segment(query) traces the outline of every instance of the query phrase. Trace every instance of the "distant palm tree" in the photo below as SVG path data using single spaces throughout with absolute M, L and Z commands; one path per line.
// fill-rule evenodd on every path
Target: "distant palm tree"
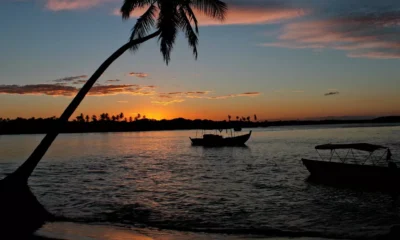
M 89 114 L 88 116 L 87 114 L 85 120 L 86 118 L 86 122 L 89 122 L 90 120 Z
M 257 121 L 257 117 L 255 113 L 254 116 L 254 121 Z
M 129 122 L 132 122 L 133 121 L 132 117 L 133 116 L 129 117 Z
M 105 121 L 106 119 L 106 115 L 107 114 L 103 113 L 101 114 L 100 115 L 100 121 Z
M 231 119 L 231 116 L 229 114 L 228 116 L 228 120 L 230 123 Z
M 250 122 L 250 118 L 251 119 L 249 115 L 247 118 L 246 118 L 248 122 Z
M 138 113 L 136 118 L 137 118 L 138 121 L 141 117 L 141 114 Z
M 94 115 L 92 117 L 92 122 L 97 122 L 97 117 L 98 116 Z
M 121 112 L 119 115 L 119 119 L 121 120 L 124 119 L 124 114 Z
M 83 113 L 82 113 L 76 117 L 76 121 L 80 122 L 84 122 L 85 120 Z
M 236 116 L 236 120 L 239 121 L 239 116 Z
M 121 10 L 123 19 L 128 19 L 133 10 L 149 6 L 145 13 L 138 19 L 134 27 L 129 41 L 121 47 L 115 52 L 105 61 L 101 65 L 87 81 L 75 97 L 62 114 L 56 124 L 47 134 L 30 156 L 17 170 L 7 176 L 0 184 L 0 229 L 3 234 L 14 232 L 14 237 L 19 240 L 15 235 L 25 233 L 30 233 L 35 231 L 42 226 L 46 219 L 44 214 L 41 215 L 32 208 L 36 207 L 42 212 L 48 213 L 36 199 L 29 189 L 27 183 L 29 177 L 62 129 L 91 88 L 110 65 L 125 52 L 129 49 L 134 50 L 138 49 L 140 44 L 153 38 L 158 37 L 161 52 L 167 65 L 170 60 L 170 55 L 176 40 L 178 30 L 184 31 L 190 47 L 192 48 L 195 58 L 197 58 L 198 32 L 198 22 L 194 13 L 193 8 L 212 18 L 223 20 L 227 9 L 226 4 L 220 0 L 125 0 Z M 156 30 L 153 33 L 149 34 L 150 29 Z M 18 231 L 15 230 L 18 225 Z

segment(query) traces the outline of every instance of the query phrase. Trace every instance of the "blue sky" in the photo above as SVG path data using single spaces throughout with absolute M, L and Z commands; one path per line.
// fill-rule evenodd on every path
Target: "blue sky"
M 228 13 L 226 21 L 221 24 L 200 16 L 199 57 L 195 62 L 182 33 L 172 53 L 170 66 L 165 66 L 156 39 L 142 45 L 139 51 L 134 54 L 127 52 L 106 71 L 99 82 L 108 91 L 96 92 L 86 98 L 76 113 L 94 114 L 123 112 L 127 115 L 133 115 L 139 112 L 153 118 L 169 118 L 178 117 L 224 119 L 229 114 L 243 116 L 256 114 L 264 119 L 279 119 L 353 115 L 387 115 L 400 114 L 396 104 L 400 99 L 399 77 L 400 73 L 400 4 L 395 1 L 294 0 L 272 1 L 251 0 L 247 1 L 232 0 L 228 2 Z M 123 2 L 119 0 L 5 0 L 0 3 L 0 26 L 2 30 L 0 41 L 0 117 L 58 116 L 71 99 L 76 90 L 60 93 L 54 80 L 82 76 L 76 80 L 86 80 L 109 55 L 129 39 L 130 30 L 137 19 L 122 21 L 115 11 Z M 55 90 L 44 89 L 40 84 L 51 85 Z M 130 85 L 129 89 L 121 89 L 121 85 Z M 201 92 L 194 96 L 189 92 Z M 73 85 L 70 87 L 79 88 L 79 84 Z

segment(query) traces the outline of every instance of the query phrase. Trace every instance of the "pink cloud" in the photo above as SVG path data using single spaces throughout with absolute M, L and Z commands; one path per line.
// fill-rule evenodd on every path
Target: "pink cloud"
M 206 26 L 219 25 L 246 25 L 261 24 L 274 23 L 296 18 L 304 16 L 309 12 L 303 9 L 285 8 L 281 7 L 277 8 L 262 8 L 264 7 L 257 8 L 253 7 L 249 8 L 242 7 L 230 6 L 225 21 L 223 22 L 216 21 L 208 17 L 198 13 L 195 13 L 199 16 L 198 19 L 199 23 Z
M 46 5 L 45 5 L 47 9 L 54 11 L 70 10 L 85 9 L 91 8 L 104 3 L 111 2 L 117 2 L 119 1 L 111 0 L 47 0 Z
M 148 77 L 148 74 L 147 73 L 139 72 L 131 72 L 127 75 L 132 76 L 134 76 L 140 78 L 144 78 Z
M 379 52 L 365 52 L 363 53 L 350 53 L 346 56 L 353 58 L 362 58 L 379 59 L 400 59 L 400 53 Z
M 263 43 L 259 46 L 272 47 L 277 47 L 297 49 L 332 49 L 346 51 L 348 57 L 354 57 L 376 59 L 398 59 L 400 55 L 400 34 L 398 26 L 400 26 L 400 14 L 386 13 L 381 13 L 380 15 L 355 17 L 347 17 L 291 23 L 286 24 L 277 38 L 276 42 Z
M 229 6 L 229 10 L 227 12 L 226 18 L 223 22 L 212 19 L 198 11 L 194 10 L 200 26 L 205 26 L 228 25 L 247 25 L 262 24 L 275 23 L 304 16 L 310 12 L 309 10 L 301 9 L 290 8 L 280 7 L 260 7 L 240 6 L 242 7 L 234 6 Z M 131 17 L 139 17 L 146 11 L 145 7 L 144 9 L 138 9 L 131 13 Z M 115 15 L 120 16 L 121 14 L 119 9 L 115 9 L 112 14 Z
M 162 105 L 165 106 L 177 103 L 181 103 L 185 101 L 184 99 L 177 99 L 173 100 L 159 101 L 153 101 L 150 103 Z

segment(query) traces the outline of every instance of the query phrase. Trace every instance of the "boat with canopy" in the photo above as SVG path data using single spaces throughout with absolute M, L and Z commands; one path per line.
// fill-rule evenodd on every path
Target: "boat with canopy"
M 349 144 L 330 144 L 318 145 L 315 148 L 322 160 L 301 159 L 303 163 L 310 173 L 308 180 L 315 182 L 346 187 L 358 187 L 376 190 L 398 191 L 400 188 L 397 184 L 400 180 L 400 168 L 397 167 L 399 163 L 391 159 L 392 154 L 389 148 L 384 146 L 366 143 L 353 143 Z M 318 150 L 329 150 L 330 152 L 328 159 L 324 159 Z M 345 152 L 344 156 L 340 153 L 343 151 Z M 361 152 L 362 158 L 360 158 L 359 152 Z

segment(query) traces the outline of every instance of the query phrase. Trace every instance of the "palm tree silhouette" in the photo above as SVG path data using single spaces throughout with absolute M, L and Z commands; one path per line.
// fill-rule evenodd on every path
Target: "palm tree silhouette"
M 229 114 L 228 116 L 228 120 L 230 123 L 231 119 L 231 116 Z
M 83 113 L 82 113 L 76 117 L 76 121 L 80 122 L 84 122 L 85 120 Z
M 149 6 L 147 10 L 137 21 L 128 42 L 121 47 L 106 60 L 101 65 L 88 80 L 62 114 L 55 124 L 24 163 L 15 171 L 4 179 L 0 181 L 0 231 L 2 235 L 13 234 L 13 239 L 21 239 L 15 235 L 29 234 L 32 233 L 42 226 L 46 220 L 52 219 L 51 215 L 37 200 L 30 190 L 27 183 L 28 179 L 59 133 L 91 88 L 110 65 L 125 52 L 129 49 L 134 50 L 138 49 L 139 45 L 153 38 L 158 37 L 160 48 L 164 61 L 168 64 L 170 60 L 170 55 L 175 42 L 178 30 L 184 31 L 190 47 L 192 48 L 193 54 L 197 59 L 198 31 L 198 22 L 193 11 L 195 9 L 214 19 L 223 20 L 227 9 L 226 4 L 220 0 L 176 0 L 172 1 L 162 0 L 125 0 L 121 8 L 122 18 L 127 20 L 133 10 Z M 108 113 L 104 119 L 109 120 Z M 152 29 L 156 30 L 150 34 L 149 33 Z

